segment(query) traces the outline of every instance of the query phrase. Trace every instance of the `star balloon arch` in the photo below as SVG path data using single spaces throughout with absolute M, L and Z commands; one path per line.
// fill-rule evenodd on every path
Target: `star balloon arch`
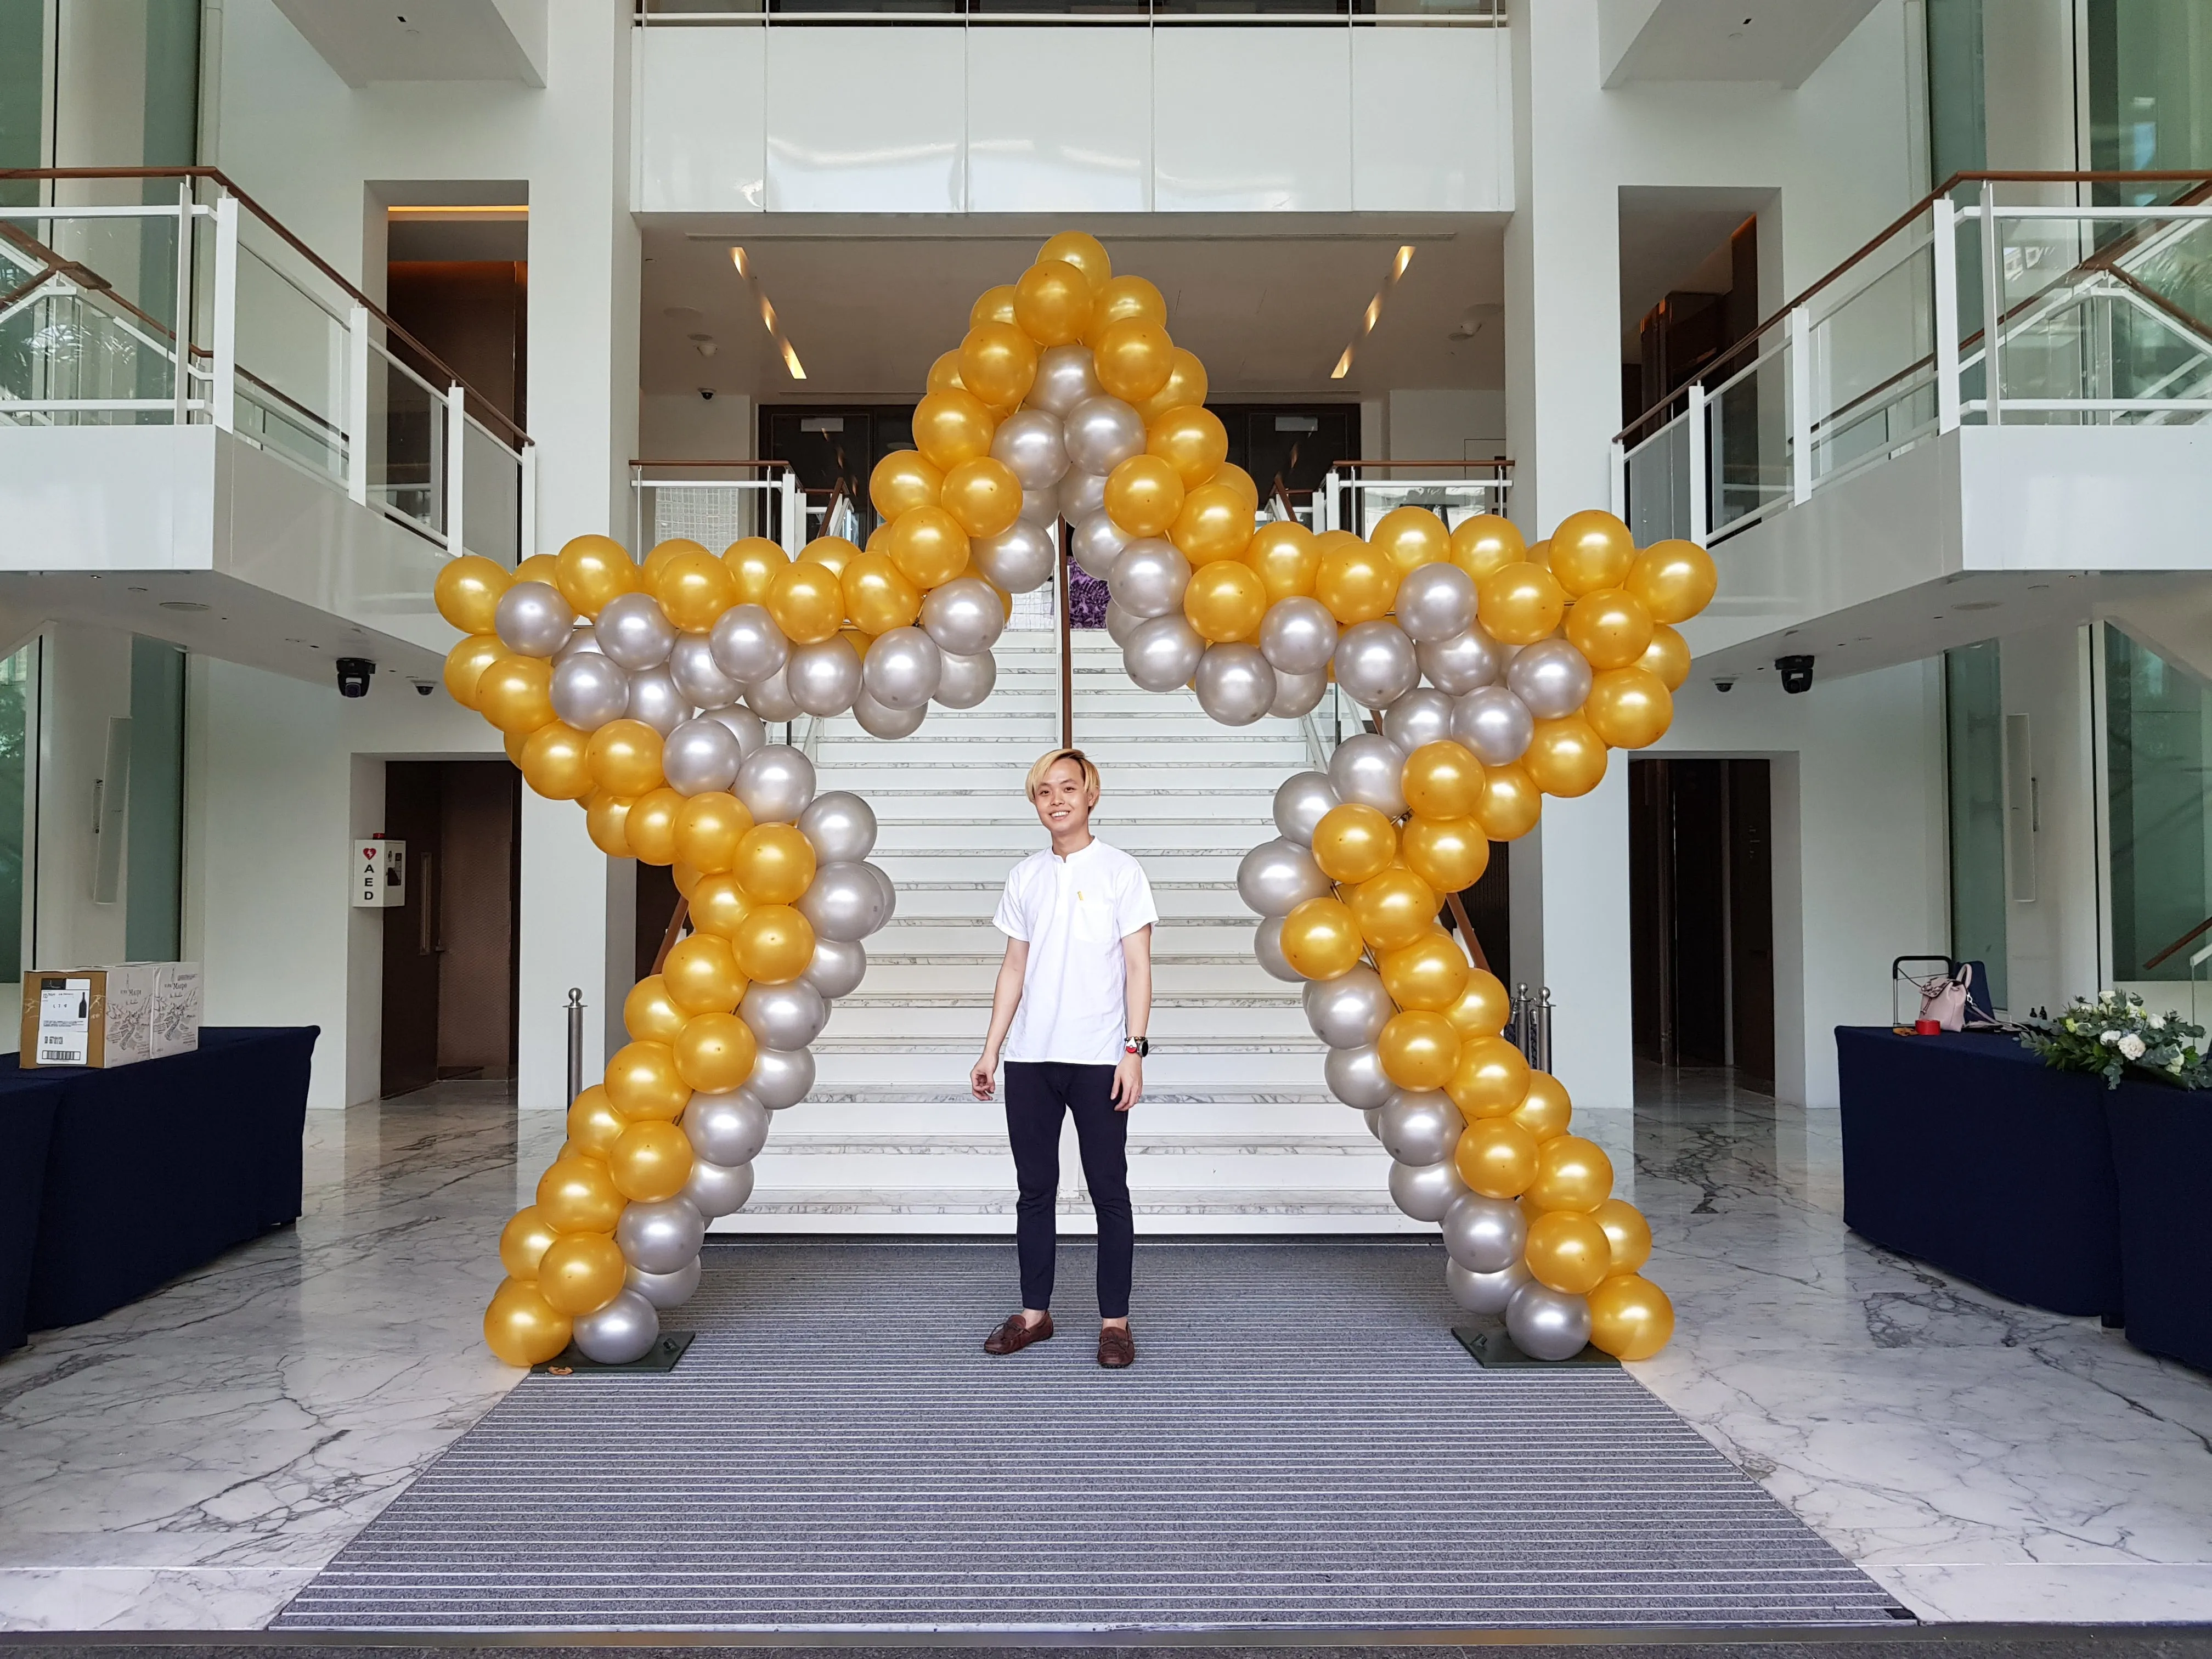
M 865 547 L 825 534 L 793 557 L 760 537 L 715 553 L 693 541 L 661 542 L 641 562 L 610 538 L 586 534 L 511 571 L 473 555 L 448 562 L 435 584 L 440 612 L 466 635 L 447 657 L 447 689 L 493 724 L 532 788 L 578 804 L 605 853 L 672 866 L 692 929 L 625 999 L 627 1043 L 568 1107 L 567 1142 L 499 1240 L 506 1277 L 483 1317 L 488 1346 L 518 1366 L 575 1350 L 599 1364 L 639 1358 L 696 1285 L 707 1224 L 744 1206 L 774 1113 L 804 1100 L 815 1079 L 810 1044 L 866 971 L 865 941 L 896 908 L 869 805 L 849 792 L 820 792 L 805 755 L 769 738 L 768 724 L 850 714 L 875 737 L 906 737 L 938 706 L 971 708 L 988 697 L 1012 595 L 1051 581 L 1065 522 L 1073 557 L 1109 586 L 1106 623 L 1137 685 L 1163 694 L 1190 687 L 1210 717 L 1231 726 L 1311 713 L 1333 680 L 1375 720 L 1275 795 L 1276 836 L 1249 851 L 1237 874 L 1265 969 L 1300 983 L 1333 1094 L 1367 1119 L 1393 1158 L 1390 1193 L 1407 1214 L 1441 1224 L 1450 1292 L 1468 1310 L 1497 1315 L 1532 1358 L 1649 1357 L 1672 1334 L 1672 1304 L 1642 1273 L 1652 1237 L 1597 1144 L 1572 1133 L 1568 1093 L 1506 1039 L 1507 993 L 1437 921 L 1445 900 L 1480 878 L 1492 845 L 1534 829 L 1547 796 L 1577 797 L 1597 787 L 1613 750 L 1643 748 L 1665 732 L 1691 657 L 1676 628 L 1711 600 L 1716 569 L 1703 549 L 1679 540 L 1640 548 L 1611 514 L 1577 511 L 1533 547 L 1501 516 L 1445 522 L 1418 506 L 1383 514 L 1365 537 L 1268 518 L 1206 400 L 1206 369 L 1169 336 L 1164 297 L 1085 233 L 1061 233 L 1018 279 L 979 298 L 963 342 L 935 361 L 913 422 L 915 445 L 876 466 L 869 494 L 884 522 Z

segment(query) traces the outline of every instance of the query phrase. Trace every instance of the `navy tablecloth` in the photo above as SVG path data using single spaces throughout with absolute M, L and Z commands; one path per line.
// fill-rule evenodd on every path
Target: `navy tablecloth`
M 1846 1224 L 1869 1240 L 2024 1304 L 2068 1315 L 2119 1316 L 2124 1306 L 2119 1208 L 2102 1079 L 2050 1070 L 2008 1035 L 1898 1036 L 1887 1028 L 1837 1028 Z
M 319 1028 L 203 1028 L 198 1050 L 108 1070 L 58 1068 L 21 1075 L 66 1079 L 55 1114 L 35 1238 L 26 1316 L 30 1329 L 83 1322 L 128 1303 L 269 1229 L 294 1220 L 301 1212 L 302 1140 L 311 1055 Z
M 2201 1241 L 2209 1177 L 2212 1177 L 2212 1097 L 2138 1082 L 2125 1082 L 2106 1097 L 2105 1107 L 2121 1194 L 2120 1243 L 2124 1271 L 2126 1336 L 2134 1346 L 2212 1371 L 2212 1294 L 2207 1293 Z
M 0 1354 L 20 1346 L 24 1339 L 33 1253 L 52 1126 L 66 1084 L 64 1077 L 44 1071 L 18 1072 L 9 1056 L 6 1071 L 0 1071 Z

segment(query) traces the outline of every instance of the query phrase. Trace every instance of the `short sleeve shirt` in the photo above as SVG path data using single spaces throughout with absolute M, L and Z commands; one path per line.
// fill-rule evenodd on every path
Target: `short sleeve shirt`
M 1009 1061 L 1113 1065 L 1120 1060 L 1127 1033 L 1125 939 L 1158 920 L 1147 880 L 1134 858 L 1094 838 L 1088 846 L 1062 860 L 1048 848 L 1023 860 L 1012 871 L 994 922 L 1003 933 L 1029 944 L 1022 998 L 1001 1055 Z

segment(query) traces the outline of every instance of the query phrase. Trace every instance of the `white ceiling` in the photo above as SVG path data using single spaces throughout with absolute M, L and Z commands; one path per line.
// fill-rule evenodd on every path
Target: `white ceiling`
M 512 81 L 536 88 L 545 85 L 547 0 L 275 0 L 277 6 L 342 79 L 356 88 L 380 82 L 446 81 Z
M 1603 86 L 1614 88 L 1638 81 L 1771 82 L 1790 88 L 1801 85 L 1874 9 L 1875 0 L 1600 0 L 1600 71 Z

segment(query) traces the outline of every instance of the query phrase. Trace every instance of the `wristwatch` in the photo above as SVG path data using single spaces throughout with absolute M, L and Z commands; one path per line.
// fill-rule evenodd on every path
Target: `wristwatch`
M 1146 1037 L 1139 1036 L 1129 1038 L 1124 1042 L 1125 1054 L 1142 1058 L 1149 1056 L 1149 1042 Z

